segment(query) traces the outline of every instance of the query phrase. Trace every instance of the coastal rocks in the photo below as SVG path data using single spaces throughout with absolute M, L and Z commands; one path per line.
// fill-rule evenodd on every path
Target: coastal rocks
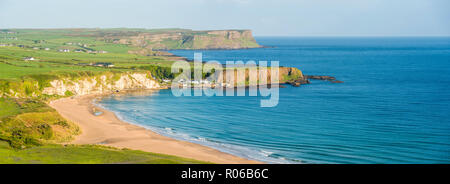
M 343 81 L 338 80 L 337 81 L 335 77 L 329 76 L 311 75 L 302 75 L 302 77 L 299 77 L 295 79 L 286 81 L 285 83 L 297 87 L 301 86 L 303 84 L 310 84 L 310 81 L 307 79 L 316 80 L 322 80 L 329 81 L 332 83 L 343 83 Z
M 306 75 L 304 76 L 308 79 L 319 80 L 323 80 L 330 81 L 332 83 L 343 83 L 343 81 L 338 80 L 337 81 L 335 77 L 329 76 L 312 75 Z
M 335 80 L 335 77 L 327 76 L 322 76 L 312 75 L 308 75 L 305 77 L 309 79 L 320 80 Z
M 335 80 L 333 81 L 330 82 L 332 83 L 343 83 L 343 81 Z
M 284 75 L 285 80 L 281 82 L 283 82 L 287 84 L 289 84 L 295 87 L 298 87 L 302 85 L 303 84 L 308 84 L 310 83 L 308 79 L 306 77 L 299 69 L 295 68 L 288 68 L 289 70 L 283 72 L 286 73 L 287 71 L 287 75 Z M 281 71 L 283 71 L 282 69 Z
M 105 75 L 94 77 L 89 77 L 81 79 L 63 79 L 55 80 L 50 82 L 51 87 L 47 87 L 43 89 L 43 94 L 52 95 L 58 95 L 62 96 L 70 94 L 76 95 L 97 94 L 109 93 L 115 91 L 130 89 L 155 89 L 161 87 L 156 81 L 151 78 L 149 73 L 125 73 L 118 76 L 109 76 Z
M 302 85 L 303 84 L 308 84 L 311 82 L 305 78 L 298 78 L 298 79 L 290 81 L 287 81 L 286 84 L 289 84 L 295 87 L 298 87 Z

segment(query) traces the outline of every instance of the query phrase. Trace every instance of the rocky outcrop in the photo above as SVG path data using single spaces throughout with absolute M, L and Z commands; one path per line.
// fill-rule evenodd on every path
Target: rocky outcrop
M 256 69 L 252 70 L 248 68 L 247 69 L 239 68 L 234 68 L 232 69 L 226 69 L 216 78 L 222 78 L 223 83 L 228 86 L 247 86 L 251 85 L 249 82 L 250 77 L 252 76 L 256 77 L 257 83 L 260 84 L 271 84 L 274 73 L 269 67 L 266 72 L 260 69 Z M 278 81 L 277 84 L 290 84 L 294 86 L 299 86 L 302 84 L 309 83 L 309 81 L 305 78 L 300 70 L 294 67 L 279 67 L 277 79 L 274 78 L 274 81 Z M 231 72 L 234 71 L 234 77 L 232 81 L 227 81 L 227 73 Z M 243 75 L 246 77 L 237 77 Z M 264 76 L 267 80 L 263 80 Z
M 330 81 L 332 83 L 343 83 L 343 81 L 336 80 L 336 78 L 331 76 L 327 76 L 313 75 L 305 75 L 305 78 L 309 79 L 318 80 L 323 80 Z
M 236 49 L 251 48 L 255 48 L 260 47 L 256 42 L 252 35 L 251 30 L 224 30 L 222 31 L 211 31 L 205 32 L 208 34 L 193 35 L 192 38 L 193 39 L 192 43 L 192 47 L 185 49 Z
M 50 84 L 51 86 L 43 89 L 42 93 L 49 95 L 77 95 L 96 94 L 100 94 L 113 92 L 119 90 L 144 89 L 155 89 L 161 86 L 153 79 L 149 73 L 124 73 L 122 74 L 114 74 L 104 75 L 92 77 L 87 77 L 79 79 L 60 79 L 51 81 Z
M 290 84 L 295 87 L 298 87 L 302 85 L 303 84 L 310 84 L 310 81 L 303 77 L 301 78 L 300 78 L 293 80 L 287 81 L 284 83 L 289 84 Z

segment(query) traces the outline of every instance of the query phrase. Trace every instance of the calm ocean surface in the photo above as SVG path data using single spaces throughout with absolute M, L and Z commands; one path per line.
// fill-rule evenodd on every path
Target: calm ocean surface
M 174 97 L 169 89 L 148 94 L 117 96 L 108 97 L 98 103 L 104 107 L 115 112 L 124 120 L 147 127 L 164 135 L 205 145 L 243 157 L 274 163 L 450 163 L 450 38 L 314 38 L 260 37 L 256 39 L 262 45 L 275 47 L 269 48 L 238 50 L 211 50 L 203 51 L 203 61 L 216 60 L 223 62 L 230 60 L 279 61 L 282 66 L 298 67 L 304 74 L 325 75 L 333 76 L 345 83 L 339 84 L 311 80 L 312 84 L 295 87 L 280 88 L 280 100 L 278 106 L 271 108 L 262 108 L 258 105 L 263 97 Z M 172 53 L 192 59 L 194 51 L 172 51 Z

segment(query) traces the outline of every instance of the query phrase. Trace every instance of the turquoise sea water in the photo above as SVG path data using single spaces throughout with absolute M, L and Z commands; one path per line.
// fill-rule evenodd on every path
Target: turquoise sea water
M 174 97 L 169 89 L 148 94 L 107 97 L 98 103 L 115 112 L 124 120 L 144 126 L 164 135 L 205 145 L 243 157 L 274 163 L 450 163 L 450 38 L 319 38 L 261 37 L 256 40 L 261 44 L 272 48 L 237 50 L 177 51 L 170 52 L 193 59 L 193 52 L 203 52 L 203 61 L 216 60 L 223 62 L 230 60 L 280 61 L 280 65 L 298 67 L 306 74 L 330 75 L 345 82 L 340 84 L 318 81 L 299 87 L 280 88 L 280 100 L 278 106 L 271 108 L 262 108 L 258 105 L 263 97 L 229 97 L 223 96 L 203 97 Z

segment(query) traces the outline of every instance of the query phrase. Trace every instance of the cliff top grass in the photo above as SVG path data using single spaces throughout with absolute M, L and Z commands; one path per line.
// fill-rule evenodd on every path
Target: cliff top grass
M 139 67 L 144 66 L 156 65 L 157 66 L 169 66 L 174 62 L 161 57 L 149 57 L 130 54 L 110 53 L 100 54 L 78 53 L 66 53 L 62 52 L 37 50 L 15 47 L 0 47 L 0 79 L 19 79 L 23 76 L 34 74 L 49 74 L 76 73 L 82 71 L 98 72 L 111 71 L 132 71 Z M 93 66 L 89 64 L 95 65 L 97 63 L 109 63 L 114 64 L 114 68 L 109 68 Z M 26 57 L 32 57 L 34 60 L 25 60 Z

